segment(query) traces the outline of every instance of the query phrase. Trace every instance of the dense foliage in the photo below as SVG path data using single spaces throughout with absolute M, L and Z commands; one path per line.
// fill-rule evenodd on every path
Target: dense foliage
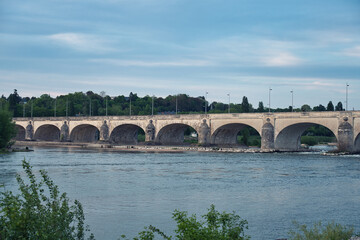
M 349 240 L 353 236 L 354 230 L 353 228 L 340 225 L 333 222 L 326 224 L 325 226 L 320 222 L 315 223 L 313 227 L 309 228 L 305 225 L 301 225 L 294 221 L 295 228 L 297 229 L 289 232 L 290 236 L 290 240 Z
M 214 205 L 211 205 L 208 213 L 202 216 L 204 220 L 198 220 L 196 215 L 189 216 L 187 212 L 175 210 L 173 217 L 177 224 L 176 234 L 175 237 L 168 236 L 160 230 L 152 226 L 145 228 L 145 231 L 139 233 L 138 237 L 134 238 L 134 240 L 151 240 L 155 239 L 155 234 L 166 240 L 174 239 L 181 240 L 246 240 L 251 238 L 244 233 L 247 228 L 247 221 L 242 219 L 234 213 L 219 212 L 216 210 Z M 123 238 L 127 238 L 124 235 Z
M 3 110 L 0 109 L 0 151 L 3 149 L 10 147 L 11 143 L 11 139 L 16 135 L 16 130 L 15 125 L 12 121 L 12 119 L 9 111 Z
M 10 110 L 14 117 L 21 117 L 64 116 L 75 116 L 84 115 L 88 116 L 119 115 L 139 115 L 164 114 L 175 114 L 177 109 L 178 113 L 184 114 L 191 113 L 204 113 L 206 103 L 207 113 L 227 113 L 229 109 L 229 104 L 218 102 L 206 102 L 204 96 L 195 97 L 191 97 L 185 94 L 171 95 L 164 98 L 148 96 L 140 97 L 135 93 L 131 93 L 127 96 L 122 95 L 111 97 L 102 92 L 98 94 L 91 91 L 71 93 L 54 98 L 47 94 L 44 94 L 39 97 L 20 97 L 16 89 L 7 98 L 3 95 L 0 99 L 0 109 L 6 107 Z M 231 103 L 230 108 L 231 113 L 263 112 L 267 112 L 268 108 L 264 107 L 263 102 L 259 102 L 258 108 L 254 108 L 246 96 L 242 96 L 242 103 L 237 104 Z M 292 109 L 292 107 L 271 109 L 272 112 L 308 111 L 334 111 L 334 105 L 330 101 L 326 108 L 322 105 L 316 106 L 312 109 L 309 105 L 304 104 L 301 108 Z M 340 101 L 336 106 L 335 110 L 341 111 L 344 110 Z
M 70 205 L 66 193 L 60 193 L 58 188 L 48 176 L 45 171 L 40 170 L 41 177 L 41 181 L 37 181 L 35 176 L 29 163 L 24 160 L 22 164 L 27 176 L 26 180 L 22 179 L 18 174 L 16 178 L 19 186 L 20 194 L 15 195 L 11 192 L 7 191 L 1 193 L 0 200 L 0 239 L 17 239 L 40 240 L 62 239 L 65 240 L 81 240 L 85 239 L 84 217 L 82 206 L 78 201 L 74 201 L 74 205 Z M 94 238 L 91 234 L 89 239 Z

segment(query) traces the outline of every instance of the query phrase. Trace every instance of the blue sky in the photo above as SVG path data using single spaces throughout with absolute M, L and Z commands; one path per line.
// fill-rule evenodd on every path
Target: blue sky
M 239 103 L 245 95 L 256 108 L 260 100 L 267 106 L 269 87 L 271 87 L 271 107 L 287 107 L 292 104 L 290 90 L 294 90 L 294 104 L 296 108 L 304 104 L 315 105 L 322 104 L 326 106 L 330 99 L 335 104 L 341 100 L 345 106 L 346 82 L 349 86 L 349 109 L 360 110 L 360 0 L 301 0 L 151 0 L 0 0 L 0 94 L 7 96 L 16 88 L 21 96 L 39 96 L 45 92 L 53 96 L 78 91 L 106 92 L 109 96 L 126 95 L 131 91 L 141 96 L 147 95 L 166 96 L 170 94 L 184 93 L 194 96 L 203 96 L 208 91 L 208 101 L 228 101 L 228 92 L 233 103 Z

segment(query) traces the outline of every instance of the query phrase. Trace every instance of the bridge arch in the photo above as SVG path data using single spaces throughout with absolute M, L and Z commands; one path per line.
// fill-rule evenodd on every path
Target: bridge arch
M 57 126 L 49 124 L 45 124 L 40 126 L 39 126 L 35 132 L 34 136 L 34 140 L 47 141 L 59 141 L 60 139 L 60 130 Z
M 145 135 L 144 129 L 138 125 L 134 124 L 121 124 L 113 129 L 111 133 L 109 138 L 110 142 L 114 143 L 127 144 L 138 144 L 139 140 L 138 136 L 140 132 L 141 133 Z
M 292 151 L 296 151 L 300 149 L 301 147 L 301 137 L 304 132 L 311 127 L 319 125 L 324 127 L 328 129 L 336 138 L 337 140 L 337 131 L 326 126 L 322 124 L 310 122 L 300 122 L 302 123 L 297 123 L 290 125 L 287 126 L 280 131 L 276 136 L 274 141 L 275 149 L 280 150 Z
M 355 152 L 360 152 L 360 132 L 356 137 L 354 143 L 354 148 Z
M 158 132 L 156 137 L 155 140 L 156 143 L 165 144 L 173 144 L 177 145 L 179 144 L 183 144 L 185 139 L 184 137 L 185 135 L 185 131 L 190 128 L 192 128 L 195 133 L 198 137 L 198 133 L 197 129 L 190 125 L 183 123 L 173 123 L 175 124 L 171 124 L 163 126 Z
M 216 130 L 215 128 L 215 130 L 211 136 L 211 142 L 212 144 L 221 145 L 234 145 L 238 144 L 237 137 L 240 131 L 246 127 L 249 127 L 253 129 L 260 135 L 260 134 L 257 129 L 254 128 L 254 127 L 244 123 L 230 123 L 219 126 Z
M 17 132 L 16 133 L 16 137 L 15 135 L 14 139 L 20 141 L 24 141 L 25 139 L 25 131 L 26 131 L 24 127 L 20 125 L 16 124 L 15 127 Z
M 70 134 L 70 140 L 73 142 L 95 142 L 99 140 L 100 133 L 99 129 L 95 126 L 90 124 L 82 124 L 73 128 Z

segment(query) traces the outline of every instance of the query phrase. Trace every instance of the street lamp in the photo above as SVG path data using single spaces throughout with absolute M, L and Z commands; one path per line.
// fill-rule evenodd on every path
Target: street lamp
M 68 117 L 68 98 L 66 101 L 66 117 Z
M 105 96 L 106 104 L 106 116 L 108 116 L 108 101 L 107 96 Z
M 176 94 L 176 116 L 178 112 L 178 94 Z
M 346 83 L 346 112 L 348 109 L 348 89 L 349 85 L 350 84 Z
M 208 92 L 206 90 L 205 99 L 205 114 L 207 114 L 207 96 Z
M 152 115 L 153 117 L 154 109 L 154 94 L 152 97 Z
M 271 104 L 271 92 L 272 90 L 270 86 L 269 89 L 269 112 L 270 114 Z
M 129 110 L 129 114 L 131 117 L 131 92 L 129 95 L 130 105 Z
M 230 93 L 227 94 L 228 98 L 228 103 L 229 101 L 228 106 L 228 113 L 230 113 Z
M 291 105 L 292 109 L 292 113 L 293 111 L 293 106 L 294 108 L 293 103 L 293 90 L 290 91 L 292 95 L 292 103 Z
M 55 98 L 54 111 L 54 117 L 56 117 L 56 108 L 57 98 Z

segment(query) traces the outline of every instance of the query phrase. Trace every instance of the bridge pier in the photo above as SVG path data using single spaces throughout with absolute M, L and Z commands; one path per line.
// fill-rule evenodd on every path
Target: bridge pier
M 29 141 L 33 140 L 34 132 L 33 122 L 31 121 L 29 121 L 27 127 L 26 126 L 25 136 L 25 140 L 29 140 Z
M 102 141 L 109 141 L 109 128 L 107 124 L 107 122 L 105 119 L 101 127 L 100 128 L 100 133 L 99 140 Z
M 352 126 L 348 121 L 348 117 L 344 117 L 343 120 L 344 121 L 340 123 L 338 129 L 338 151 L 343 152 L 353 152 L 354 150 L 354 131 Z
M 211 140 L 210 139 L 210 128 L 207 123 L 205 118 L 203 121 L 200 126 L 200 130 L 198 132 L 198 144 L 205 146 L 209 145 Z
M 266 150 L 270 150 L 275 148 L 274 143 L 274 126 L 270 123 L 270 119 L 268 117 L 266 121 L 262 128 L 261 139 L 261 149 Z
M 60 133 L 60 141 L 63 142 L 70 141 L 69 127 L 67 123 L 67 121 L 64 121 L 63 125 L 61 126 Z

